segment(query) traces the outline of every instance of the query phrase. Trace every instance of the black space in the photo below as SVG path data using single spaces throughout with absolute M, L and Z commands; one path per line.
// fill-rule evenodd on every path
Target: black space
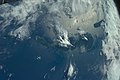
M 120 16 L 120 0 L 114 0 L 115 3 L 117 7 L 119 14 Z

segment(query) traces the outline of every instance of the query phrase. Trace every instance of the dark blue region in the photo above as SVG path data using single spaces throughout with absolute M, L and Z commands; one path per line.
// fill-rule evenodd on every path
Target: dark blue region
M 14 3 L 19 1 L 23 1 L 21 0 L 0 0 L 0 5 L 7 3 L 11 3 L 9 4 Z
M 99 68 L 104 65 L 105 61 L 105 57 L 104 56 L 100 56 L 101 48 L 102 44 L 101 40 L 97 39 L 95 44 L 92 50 L 82 54 L 73 52 L 74 56 L 75 57 L 68 57 L 72 54 L 66 53 L 67 51 L 63 49 L 59 49 L 59 47 L 55 47 L 51 46 L 46 47 L 38 41 L 35 40 L 34 36 L 30 39 L 22 41 L 20 41 L 15 38 L 9 37 L 11 36 L 6 36 L 6 39 L 3 39 L 3 37 L 0 38 L 0 49 L 7 49 L 10 53 L 11 57 L 7 58 L 4 61 L 4 58 L 9 56 L 6 51 L 3 56 L 0 55 L 1 59 L 0 63 L 5 65 L 5 70 L 8 72 L 4 73 L 1 69 L 0 74 L 0 80 L 6 80 L 9 78 L 8 74 L 11 73 L 13 74 L 10 80 L 63 80 L 67 79 L 67 76 L 64 76 L 68 73 L 64 73 L 64 71 L 67 65 L 69 65 L 69 62 L 72 61 L 75 65 L 75 66 L 78 71 L 78 73 L 75 80 L 100 80 L 102 79 L 104 75 L 102 73 Z M 54 67 L 54 66 L 56 67 L 55 71 L 51 72 L 50 69 Z M 37 60 L 37 56 L 41 56 L 41 60 Z M 92 68 L 96 66 L 97 66 L 95 70 L 95 68 Z M 45 74 L 47 76 L 44 78 Z M 69 80 L 73 80 L 72 78 Z M 17 44 L 14 44 L 15 43 Z
M 14 41 L 14 39 L 7 38 L 9 39 L 7 40 L 3 40 L 5 41 L 1 40 L 2 41 L 4 42 L 0 44 L 0 47 L 9 49 L 10 52 L 13 56 L 10 58 L 5 60 L 1 60 L 1 64 L 2 64 L 6 65 L 8 72 L 4 74 L 1 70 L 1 78 L 0 80 L 7 80 L 8 77 L 7 77 L 9 73 L 10 72 L 13 73 L 13 77 L 11 77 L 11 80 L 45 80 L 44 77 L 44 76 L 46 73 L 52 76 L 51 77 L 50 79 L 54 80 L 55 75 L 54 77 L 52 74 L 56 74 L 56 78 L 57 76 L 58 80 L 62 80 L 61 79 L 63 75 L 62 74 L 64 69 L 63 67 L 65 67 L 66 60 L 64 56 L 63 55 L 59 55 L 59 54 L 54 55 L 55 53 L 56 52 L 52 52 L 56 50 L 50 51 L 49 47 L 48 49 L 46 49 L 42 48 L 40 44 L 35 42 L 33 41 L 35 40 L 27 40 L 22 42 L 20 41 Z M 55 66 L 56 66 L 56 72 L 50 72 L 50 69 Z M 36 60 L 37 56 L 41 56 L 43 58 L 40 60 Z M 15 45 L 13 45 L 14 42 L 18 43 Z M 7 57 L 7 55 L 6 55 L 2 57 Z M 10 43 L 9 44 L 9 45 L 6 44 Z M 33 45 L 32 47 L 30 46 Z M 59 75 L 60 73 L 61 75 Z M 38 44 L 40 45 L 37 45 Z

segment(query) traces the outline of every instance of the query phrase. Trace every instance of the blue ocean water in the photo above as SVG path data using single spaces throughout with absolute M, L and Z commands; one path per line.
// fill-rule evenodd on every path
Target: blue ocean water
M 73 51 L 72 54 L 61 48 L 57 47 L 48 47 L 41 45 L 41 43 L 40 42 L 35 40 L 34 37 L 30 39 L 22 41 L 16 40 L 16 38 L 12 38 L 8 36 L 8 38 L 6 35 L 6 38 L 1 37 L 0 42 L 3 42 L 1 43 L 0 44 L 0 49 L 5 48 L 6 50 L 6 51 L 3 55 L 0 62 L 1 62 L 1 65 L 3 65 L 3 70 L 0 70 L 0 80 L 7 80 L 5 79 L 14 80 L 67 80 L 66 72 L 65 71 L 69 64 L 69 63 L 73 63 L 75 65 L 75 69 L 77 73 L 74 78 L 69 79 L 72 80 L 101 80 L 102 77 L 103 79 L 103 75 L 99 68 L 100 68 L 100 65 L 103 69 L 103 65 L 105 62 L 105 57 L 100 55 L 99 53 L 101 52 L 101 40 L 96 41 L 97 45 L 96 43 L 93 48 L 91 50 L 81 54 Z M 55 70 L 51 70 L 54 66 Z M 8 55 L 7 52 L 7 51 L 9 51 Z M 74 54 L 73 55 L 73 56 L 70 55 Z M 88 43 L 87 45 L 89 45 Z

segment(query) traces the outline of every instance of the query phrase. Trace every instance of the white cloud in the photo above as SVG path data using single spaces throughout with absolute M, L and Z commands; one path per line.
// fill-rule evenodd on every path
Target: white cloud
M 120 48 L 120 42 L 119 31 L 120 23 L 118 25 L 118 21 L 119 23 L 120 21 L 119 16 L 114 3 L 112 0 L 107 0 L 105 1 L 104 2 L 105 19 L 106 23 L 105 30 L 108 34 L 108 35 L 104 41 L 103 42 L 103 48 L 102 50 L 105 55 L 106 55 L 107 59 L 107 60 L 111 60 L 110 64 L 106 65 L 105 66 L 107 76 L 107 80 L 119 80 L 120 78 L 120 58 L 119 60 L 120 54 L 120 50 L 119 52 Z

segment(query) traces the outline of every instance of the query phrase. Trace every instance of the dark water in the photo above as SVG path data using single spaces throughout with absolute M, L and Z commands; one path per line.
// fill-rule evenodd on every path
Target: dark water
M 70 78 L 70 80 L 101 80 L 101 79 L 103 76 L 102 71 L 101 73 L 100 68 L 103 68 L 104 61 L 105 57 L 104 56 L 100 56 L 101 48 L 101 40 L 96 40 L 96 44 L 94 46 L 91 50 L 81 54 L 73 50 L 70 54 L 67 50 L 61 48 L 50 46 L 45 46 L 38 41 L 36 41 L 34 37 L 30 39 L 22 41 L 18 40 L 15 39 L 17 38 L 13 38 L 8 36 L 7 35 L 5 39 L 3 36 L 1 36 L 0 41 L 0 51 L 4 53 L 0 54 L 0 65 L 4 66 L 2 67 L 4 68 L 0 69 L 0 80 L 40 80 L 66 80 L 67 78 L 65 70 L 68 66 L 70 62 L 75 65 L 75 69 L 77 72 L 76 76 L 75 74 L 76 79 Z M 50 70 L 53 68 L 55 68 L 55 70 Z M 71 55 L 71 54 L 73 54 L 72 58 Z

